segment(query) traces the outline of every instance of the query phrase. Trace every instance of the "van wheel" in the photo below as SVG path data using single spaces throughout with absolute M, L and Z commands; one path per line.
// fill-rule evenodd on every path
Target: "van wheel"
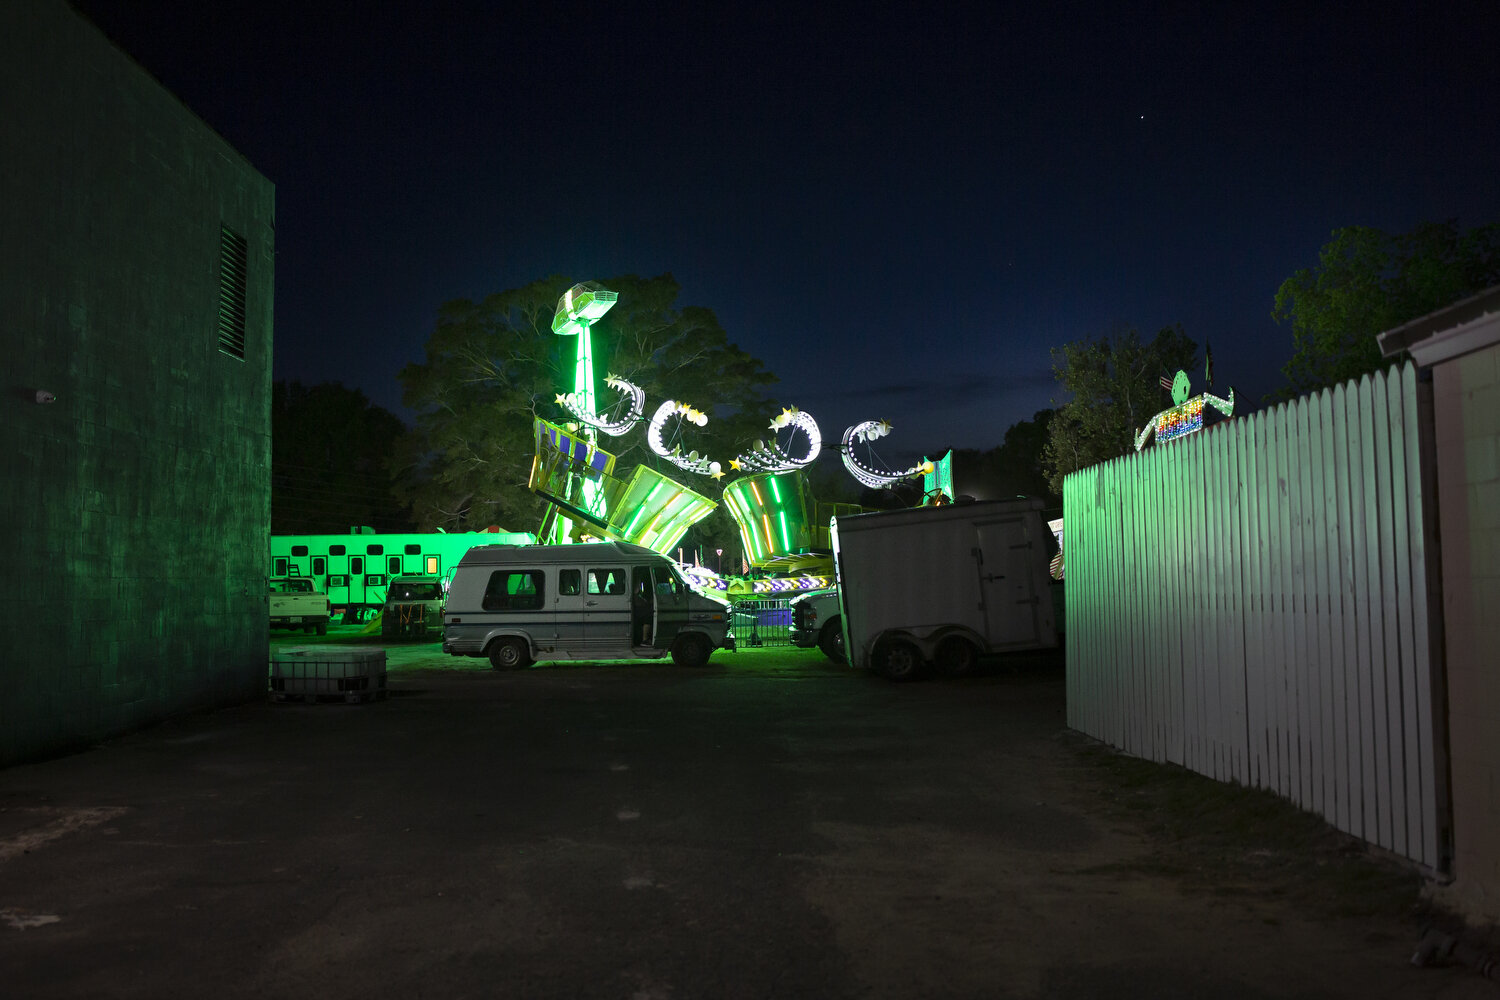
M 846 663 L 846 657 L 844 647 L 844 639 L 841 626 L 841 618 L 835 617 L 825 624 L 821 629 L 819 634 L 818 645 L 826 657 L 835 662 L 842 665 Z
M 489 647 L 489 658 L 493 668 L 500 670 L 513 670 L 527 666 L 531 660 L 525 643 L 517 638 L 496 639 Z
M 690 633 L 679 636 L 672 647 L 671 654 L 674 664 L 681 667 L 696 668 L 704 666 L 708 662 L 711 651 L 706 640 L 701 636 Z
M 958 636 L 953 636 L 944 640 L 938 645 L 935 655 L 935 664 L 940 671 L 946 674 L 957 676 L 969 673 L 978 665 L 978 650 L 970 641 Z
M 886 639 L 878 646 L 874 653 L 874 665 L 879 672 L 889 679 L 895 681 L 908 681 L 916 679 L 922 675 L 925 665 L 917 648 L 909 642 L 898 639 Z

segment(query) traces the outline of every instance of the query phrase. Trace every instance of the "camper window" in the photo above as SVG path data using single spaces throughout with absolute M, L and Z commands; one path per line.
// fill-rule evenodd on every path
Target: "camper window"
M 573 569 L 564 569 L 559 572 L 558 579 L 558 594 L 566 596 L 575 596 L 580 593 L 581 575 L 579 570 Z

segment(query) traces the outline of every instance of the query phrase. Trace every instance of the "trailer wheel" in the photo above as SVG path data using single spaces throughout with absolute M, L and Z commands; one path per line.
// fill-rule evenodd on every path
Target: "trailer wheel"
M 922 675 L 925 665 L 917 648 L 907 641 L 898 639 L 886 639 L 874 650 L 874 664 L 877 670 L 890 680 L 897 681 L 908 681 L 916 679 Z
M 846 658 L 840 617 L 834 617 L 821 628 L 817 645 L 826 657 L 835 662 L 842 665 L 846 663 Z
M 940 643 L 936 649 L 935 662 L 938 669 L 946 674 L 958 676 L 970 673 L 978 664 L 978 651 L 973 643 L 959 636 L 951 636 Z
M 514 637 L 494 640 L 489 647 L 488 655 L 493 668 L 499 670 L 513 670 L 527 666 L 531 661 L 525 641 Z
M 701 636 L 691 632 L 678 636 L 671 649 L 673 663 L 680 667 L 697 668 L 707 664 L 711 651 L 706 640 Z

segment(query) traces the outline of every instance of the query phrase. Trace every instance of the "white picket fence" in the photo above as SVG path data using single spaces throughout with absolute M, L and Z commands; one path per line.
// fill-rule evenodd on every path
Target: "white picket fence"
M 1440 808 L 1447 795 L 1436 742 L 1415 372 L 1409 364 L 1069 475 L 1064 483 L 1067 608 L 1067 714 L 1070 727 L 1143 758 L 1176 763 L 1215 778 L 1273 790 L 1343 830 L 1438 870 L 1445 864 Z

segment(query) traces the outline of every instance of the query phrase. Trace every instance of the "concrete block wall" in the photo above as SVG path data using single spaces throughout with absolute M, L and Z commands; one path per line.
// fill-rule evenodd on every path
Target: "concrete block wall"
M 1434 426 L 1436 438 L 1449 716 L 1449 746 L 1454 839 L 1453 884 L 1443 891 L 1444 901 L 1477 922 L 1500 925 L 1500 347 L 1500 343 L 1433 366 Z
M 274 212 L 274 187 L 224 140 L 62 0 L 20 0 L 0 7 L 0 302 L 0 428 L 0 553 L 0 765 L 63 751 L 184 711 L 244 700 L 264 694 L 268 635 L 264 579 L 269 539 L 269 461 Z M 248 244 L 244 359 L 219 352 L 220 226 L 234 229 Z M 37 403 L 38 389 L 55 394 L 56 402 Z

